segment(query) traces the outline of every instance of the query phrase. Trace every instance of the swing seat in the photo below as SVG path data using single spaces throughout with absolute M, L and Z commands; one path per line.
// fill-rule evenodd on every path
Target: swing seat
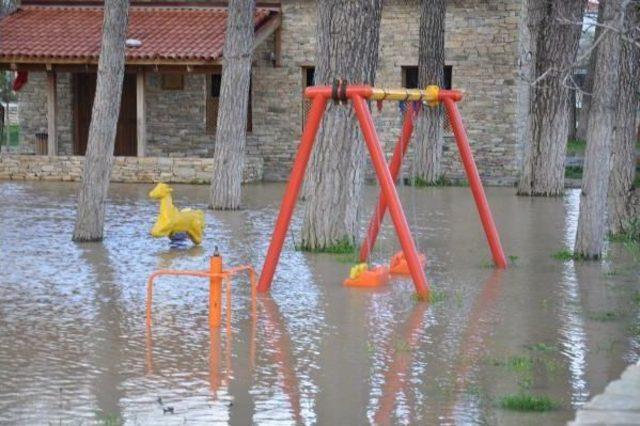
M 393 255 L 390 261 L 390 265 L 389 269 L 391 274 L 398 275 L 410 275 L 409 268 L 405 257 L 404 252 L 400 251 Z M 426 263 L 426 255 L 422 253 L 418 253 L 418 258 L 421 266 L 423 267 Z
M 389 281 L 389 269 L 383 265 L 376 266 L 371 269 L 360 270 L 356 275 L 352 274 L 349 278 L 345 279 L 343 285 L 349 287 L 365 287 L 369 288 L 382 286 Z

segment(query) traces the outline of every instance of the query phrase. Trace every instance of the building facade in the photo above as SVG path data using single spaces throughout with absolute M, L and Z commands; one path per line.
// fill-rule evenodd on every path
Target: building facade
M 518 173 L 519 151 L 516 140 L 516 87 L 520 0 L 454 0 L 448 2 L 445 50 L 447 70 L 452 88 L 463 90 L 464 98 L 459 105 L 481 175 L 489 184 L 511 184 Z M 303 98 L 303 88 L 313 84 L 316 20 L 316 3 L 312 0 L 284 0 L 267 4 L 265 10 L 271 23 L 256 28 L 256 34 L 263 28 L 255 49 L 252 72 L 247 151 L 251 180 L 281 181 L 287 178 L 298 144 L 308 103 Z M 180 65 L 127 62 L 129 75 L 125 79 L 120 127 L 126 128 L 116 155 L 190 159 L 200 162 L 212 156 L 215 139 L 215 124 L 221 67 L 221 60 L 213 57 L 206 64 Z M 90 115 L 91 84 L 95 85 L 95 71 L 61 67 L 57 69 L 55 90 L 55 128 L 48 117 L 51 107 L 51 71 L 30 66 L 28 82 L 19 92 L 19 113 L 24 147 L 35 150 L 36 135 L 55 130 L 56 156 L 75 156 L 83 154 Z M 381 26 L 377 86 L 397 87 L 411 84 L 417 71 L 418 58 L 419 4 L 417 0 L 387 0 L 384 5 Z M 398 104 L 388 102 L 380 112 L 374 108 L 375 123 L 385 146 L 391 149 L 399 133 L 401 114 Z M 444 168 L 447 178 L 462 178 L 463 174 L 453 138 L 445 137 Z M 0 61 L 7 68 L 15 67 L 0 46 Z M 179 9 L 212 9 L 218 6 L 189 4 Z M 132 9 L 160 10 L 167 8 L 133 4 Z M 141 110 L 145 114 L 141 141 L 140 121 Z M 129 34 L 145 44 L 144 34 Z M 57 6 L 30 6 L 25 0 L 23 9 Z

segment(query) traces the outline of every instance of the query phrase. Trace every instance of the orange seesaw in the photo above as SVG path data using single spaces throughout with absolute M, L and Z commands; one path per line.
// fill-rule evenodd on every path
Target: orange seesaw
M 256 273 L 251 265 L 243 265 L 224 270 L 221 256 L 220 256 L 216 247 L 213 254 L 210 258 L 210 270 L 159 270 L 154 272 L 149 276 L 147 284 L 146 321 L 147 327 L 150 327 L 152 319 L 153 286 L 156 278 L 160 276 L 189 276 L 194 277 L 209 278 L 210 282 L 209 301 L 209 323 L 211 328 L 215 328 L 219 326 L 221 322 L 221 309 L 222 287 L 223 280 L 227 280 L 228 284 L 227 292 L 231 291 L 229 285 L 231 277 L 240 273 L 247 272 L 251 286 L 252 300 L 256 299 Z

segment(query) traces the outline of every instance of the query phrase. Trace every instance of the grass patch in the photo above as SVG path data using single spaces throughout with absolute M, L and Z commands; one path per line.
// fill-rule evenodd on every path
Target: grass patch
M 519 256 L 513 255 L 507 255 L 508 259 L 511 264 L 515 264 L 516 262 L 519 258 Z
M 525 348 L 531 351 L 543 353 L 554 353 L 558 351 L 558 348 L 554 345 L 547 344 L 542 342 L 538 343 L 536 343 L 525 345 Z
M 567 166 L 565 169 L 565 178 L 574 179 L 581 179 L 582 177 L 583 172 L 583 168 L 580 166 Z
M 526 393 L 520 393 L 518 394 L 508 395 L 501 397 L 498 404 L 500 408 L 502 408 L 507 410 L 533 412 L 542 412 L 551 411 L 558 408 L 560 404 L 554 401 L 550 398 L 546 396 L 538 396 Z
M 1 136 L 2 144 L 7 144 L 7 135 L 8 137 L 8 145 L 15 146 L 19 145 L 20 137 L 20 126 L 17 124 L 11 124 L 6 127 L 5 131 L 6 133 L 3 132 Z
M 577 260 L 581 259 L 579 255 L 574 254 L 574 252 L 568 249 L 562 249 L 552 254 L 551 257 L 557 260 L 564 261 Z
M 500 366 L 505 368 L 511 371 L 519 373 L 527 373 L 532 371 L 534 366 L 534 361 L 531 357 L 527 356 L 518 356 L 520 355 L 510 357 L 504 360 L 495 359 L 491 361 L 491 364 L 495 366 Z
M 295 250 L 313 253 L 345 254 L 354 254 L 356 250 L 356 247 L 352 239 L 348 237 L 344 237 L 343 239 L 334 244 L 318 248 L 313 248 L 308 246 L 302 245 L 297 245 Z
M 629 326 L 628 330 L 631 335 L 636 337 L 640 337 L 640 324 L 635 324 L 630 326 Z
M 429 297 L 429 301 L 432 303 L 437 303 L 445 301 L 447 298 L 447 293 L 442 290 L 433 290 L 432 292 L 431 290 Z
M 593 321 L 604 322 L 615 321 L 621 319 L 622 315 L 612 311 L 592 311 L 586 313 L 586 318 Z
M 466 180 L 452 180 L 445 177 L 441 176 L 433 182 L 429 182 L 424 179 L 420 177 L 408 178 L 404 179 L 404 183 L 409 186 L 420 188 L 429 187 L 461 187 L 470 186 Z
M 566 151 L 567 156 L 583 155 L 586 149 L 586 141 L 578 139 L 569 140 L 567 144 Z
M 640 291 L 637 291 L 632 297 L 632 301 L 638 304 L 640 304 Z

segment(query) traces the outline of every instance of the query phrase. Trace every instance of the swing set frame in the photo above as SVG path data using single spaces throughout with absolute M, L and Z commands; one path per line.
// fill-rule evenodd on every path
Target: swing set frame
M 351 101 L 376 173 L 381 189 L 375 211 L 370 222 L 366 238 L 361 247 L 360 260 L 366 260 L 374 246 L 383 217 L 388 209 L 419 298 L 427 299 L 429 295 L 429 286 L 395 186 L 413 130 L 413 114 L 409 104 L 405 113 L 402 131 L 397 143 L 390 163 L 388 164 L 378 137 L 367 100 L 381 101 L 425 102 L 432 108 L 442 103 L 449 118 L 465 171 L 492 255 L 496 267 L 505 268 L 507 264 L 500 240 L 473 156 L 459 110 L 456 105 L 462 98 L 461 92 L 454 90 L 443 90 L 435 86 L 429 86 L 425 90 L 411 89 L 384 89 L 363 85 L 349 85 L 346 81 L 336 80 L 332 86 L 312 86 L 307 88 L 303 94 L 313 102 L 307 119 L 264 263 L 257 287 L 258 292 L 267 292 L 270 288 L 283 246 L 318 130 L 329 99 L 344 103 Z

